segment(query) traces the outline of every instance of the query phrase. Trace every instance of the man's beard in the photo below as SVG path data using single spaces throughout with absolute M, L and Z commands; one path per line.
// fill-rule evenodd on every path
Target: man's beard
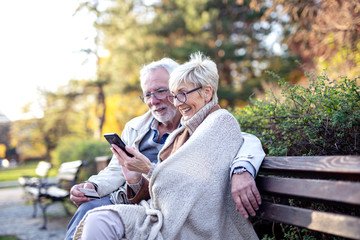
M 154 107 L 151 111 L 155 119 L 160 122 L 163 123 L 172 121 L 175 117 L 176 115 L 177 109 L 169 106 L 165 104 L 162 104 L 162 105 Z M 157 114 L 157 111 L 156 113 L 155 109 L 159 109 L 161 108 L 165 108 L 166 110 L 166 114 L 164 115 Z

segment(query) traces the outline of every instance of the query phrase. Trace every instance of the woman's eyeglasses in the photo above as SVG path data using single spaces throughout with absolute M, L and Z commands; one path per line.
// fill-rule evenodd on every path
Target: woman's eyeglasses
M 170 103 L 175 104 L 175 99 L 180 102 L 183 103 L 185 103 L 187 100 L 187 94 L 189 94 L 193 92 L 202 88 L 203 87 L 198 87 L 196 88 L 195 88 L 187 92 L 181 92 L 175 95 L 168 95 L 167 98 Z

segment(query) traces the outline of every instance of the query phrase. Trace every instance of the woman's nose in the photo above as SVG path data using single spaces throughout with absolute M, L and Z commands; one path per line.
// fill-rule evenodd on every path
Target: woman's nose
M 174 98 L 174 106 L 177 107 L 183 104 L 184 103 L 180 102 L 177 98 Z

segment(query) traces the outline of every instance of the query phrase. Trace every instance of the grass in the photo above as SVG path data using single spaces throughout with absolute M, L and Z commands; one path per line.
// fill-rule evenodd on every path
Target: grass
M 0 236 L 0 240 L 18 240 L 20 239 L 14 236 Z
M 0 169 L 0 182 L 3 181 L 16 181 L 21 176 L 27 175 L 28 176 L 36 176 L 35 171 L 35 169 L 38 163 L 38 161 L 29 161 L 17 167 L 13 168 L 4 169 Z M 57 173 L 57 169 L 52 168 L 49 173 L 49 177 L 55 177 Z

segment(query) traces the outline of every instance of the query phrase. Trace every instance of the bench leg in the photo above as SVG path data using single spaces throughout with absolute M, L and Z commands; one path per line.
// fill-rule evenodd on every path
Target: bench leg
M 42 201 L 38 198 L 37 198 L 33 200 L 33 213 L 32 217 L 35 218 L 36 218 L 37 214 L 37 205 L 41 203 L 39 202 Z
M 39 228 L 42 230 L 46 230 L 47 228 L 47 217 L 46 213 L 47 209 L 50 205 L 54 203 L 53 201 L 52 201 L 48 203 L 42 203 L 40 197 L 38 200 L 38 204 L 40 207 L 42 211 L 43 217 L 43 225 Z M 66 207 L 65 203 L 65 199 L 63 200 L 61 200 L 63 207 L 67 215 L 70 216 L 71 214 L 67 207 Z
M 48 207 L 51 204 L 40 204 L 41 210 L 42 208 L 43 219 L 43 223 L 42 227 L 39 228 L 42 230 L 46 230 L 47 228 L 47 218 L 46 211 Z

